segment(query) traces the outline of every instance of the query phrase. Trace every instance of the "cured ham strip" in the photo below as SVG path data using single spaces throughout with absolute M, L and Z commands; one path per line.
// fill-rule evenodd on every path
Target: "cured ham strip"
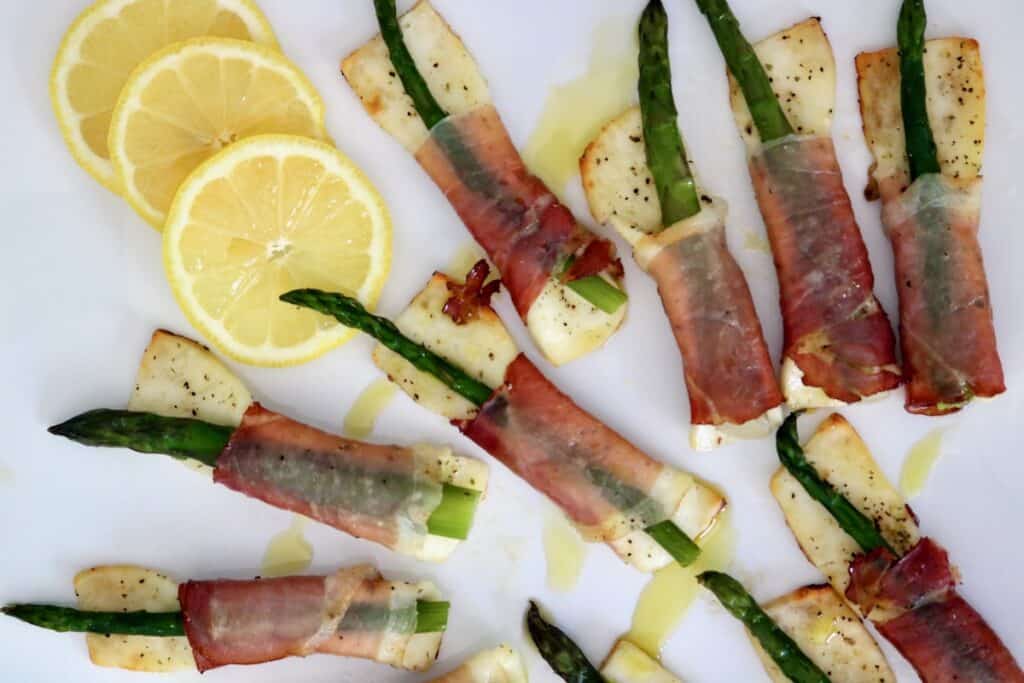
M 759 417 L 782 403 L 783 399 L 745 278 L 728 249 L 725 238 L 724 207 L 717 203 L 703 208 L 698 215 L 670 227 L 657 235 L 643 238 L 634 247 L 638 262 L 654 279 L 682 356 L 693 424 L 739 425 Z
M 549 382 L 525 356 L 519 355 L 508 367 L 504 381 L 473 419 L 459 423 L 460 429 L 471 439 L 560 506 L 588 539 L 610 541 L 670 518 L 692 482 L 691 478 L 655 461 L 578 406 Z
M 178 596 L 184 618 L 185 630 L 199 670 L 203 671 L 230 664 L 254 664 L 295 656 L 305 656 L 318 651 L 330 641 L 337 641 L 336 631 L 365 579 L 373 576 L 375 572 L 365 566 L 340 571 L 332 576 L 298 576 L 259 580 L 241 580 L 190 581 L 180 585 Z M 330 647 L 337 647 L 337 642 L 331 642 Z
M 404 552 L 415 552 L 422 547 L 428 534 L 426 522 L 441 500 L 442 486 L 426 469 L 412 449 L 354 441 L 320 431 L 253 404 L 217 461 L 214 478 L 219 483 L 280 508 L 302 514 L 361 538 L 365 538 Z
M 1006 391 L 996 340 L 991 306 L 981 251 L 977 236 L 980 217 L 981 179 L 960 180 L 933 173 L 917 179 L 909 188 L 902 192 L 896 178 L 881 182 L 883 217 L 893 247 L 900 304 L 900 330 L 903 359 L 908 376 L 906 406 L 908 412 L 937 415 L 955 411 L 974 397 L 991 397 Z
M 621 268 L 612 245 L 586 231 L 538 178 L 528 172 L 494 107 L 483 105 L 462 114 L 449 116 L 431 130 L 428 138 L 416 154 L 416 158 L 446 196 L 467 227 L 497 267 L 518 311 L 523 318 L 553 275 L 559 275 L 577 255 L 587 266 L 566 272 L 574 278 L 607 271 L 621 277 Z
M 900 377 L 894 352 L 894 337 L 886 315 L 873 293 L 873 277 L 868 257 L 845 189 L 830 137 L 789 137 L 768 143 L 751 159 L 750 166 L 759 205 L 767 227 L 779 279 L 784 328 L 784 355 L 799 367 L 805 384 L 820 388 L 831 398 L 849 403 L 899 386 Z
M 1024 682 L 1024 673 L 1010 652 L 984 620 L 955 590 L 956 578 L 945 551 L 930 539 L 924 538 L 900 560 L 884 548 L 856 557 L 850 567 L 851 583 L 846 595 L 870 615 L 879 630 L 910 661 L 925 683 L 951 683 L 958 681 L 1016 683 Z

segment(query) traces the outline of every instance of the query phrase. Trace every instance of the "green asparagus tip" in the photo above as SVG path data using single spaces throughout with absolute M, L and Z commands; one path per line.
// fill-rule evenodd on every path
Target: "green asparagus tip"
M 528 632 L 541 655 L 558 676 L 569 683 L 605 683 L 606 679 L 597 671 L 572 639 L 560 629 L 543 618 L 536 603 L 530 600 L 526 618 Z

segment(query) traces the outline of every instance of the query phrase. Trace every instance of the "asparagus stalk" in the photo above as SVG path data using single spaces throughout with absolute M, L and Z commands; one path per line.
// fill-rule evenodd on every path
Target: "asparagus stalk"
M 185 635 L 182 612 L 111 612 L 89 611 L 53 605 L 39 604 L 12 604 L 1 608 L 4 614 L 39 627 L 58 632 L 84 632 L 106 634 L 170 637 Z M 415 633 L 443 632 L 446 628 L 450 603 L 443 601 L 417 601 Z M 362 616 L 358 605 L 353 605 L 350 611 L 363 623 L 368 623 L 369 610 L 364 609 Z
M 447 112 L 442 109 L 433 96 L 405 44 L 398 18 L 395 0 L 374 0 L 374 6 L 382 38 L 388 50 L 391 62 L 406 92 L 410 97 L 417 112 L 429 130 L 447 116 Z
M 119 410 L 95 409 L 48 428 L 49 432 L 89 446 L 127 448 L 138 452 L 166 454 L 179 459 L 193 459 L 215 468 L 217 458 L 229 441 L 234 428 L 212 424 L 189 418 L 166 417 L 150 413 Z M 434 535 L 463 540 L 468 538 L 480 492 L 444 483 L 440 503 L 427 521 L 428 531 Z
M 800 445 L 797 429 L 797 420 L 799 413 L 790 414 L 777 432 L 776 439 L 777 453 L 782 464 L 800 483 L 810 496 L 823 505 L 836 520 L 844 531 L 854 539 L 866 553 L 880 547 L 884 547 L 897 554 L 880 533 L 873 521 L 855 507 L 827 481 L 823 479 L 806 459 L 803 449 Z
M 610 314 L 615 313 L 628 299 L 627 295 L 621 290 L 599 275 L 592 275 L 567 282 L 567 286 L 601 311 Z
M 769 78 L 751 45 L 742 34 L 739 25 L 726 0 L 695 0 L 699 9 L 706 17 L 729 69 L 738 82 L 762 141 L 767 142 L 793 134 L 793 129 L 774 94 Z
M 699 213 L 700 205 L 695 183 L 688 164 L 685 147 L 677 124 L 678 113 L 674 103 L 671 81 L 671 70 L 668 52 L 668 19 L 661 0 L 651 0 L 642 14 L 639 26 L 639 78 L 638 87 L 647 162 L 653 176 L 661 205 L 662 228 Z
M 370 313 L 355 299 L 339 293 L 331 293 L 313 289 L 299 289 L 280 295 L 282 301 L 311 309 L 335 318 L 343 324 L 366 333 L 413 364 L 416 368 L 437 378 L 450 388 L 480 407 L 490 398 L 492 390 L 484 384 L 470 377 L 460 368 L 420 344 L 405 337 L 390 320 Z M 699 554 L 699 547 L 669 519 L 644 529 L 682 566 L 690 565 Z
M 714 594 L 721 604 L 735 617 L 741 621 L 788 678 L 795 683 L 829 683 L 829 677 L 811 661 L 785 632 L 781 630 L 746 591 L 740 583 L 725 573 L 714 571 L 707 571 L 697 576 L 699 582 Z
M 531 601 L 526 616 L 527 628 L 534 643 L 542 656 L 556 674 L 568 683 L 607 683 L 607 681 L 589 661 L 577 645 L 562 631 L 556 626 L 548 622 L 542 617 L 536 604 Z
M 926 102 L 926 86 L 923 59 L 927 18 L 923 0 L 904 0 L 898 19 L 897 32 L 900 60 L 901 90 L 901 105 L 906 141 L 906 149 L 909 162 L 911 182 L 922 175 L 941 172 L 937 151 L 929 121 Z

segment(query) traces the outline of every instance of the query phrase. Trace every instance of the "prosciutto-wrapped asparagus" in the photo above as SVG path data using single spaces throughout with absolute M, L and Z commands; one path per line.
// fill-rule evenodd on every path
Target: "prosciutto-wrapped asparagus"
M 371 566 L 361 565 L 322 576 L 292 576 L 269 579 L 188 581 L 179 585 L 166 576 L 152 570 L 130 566 L 103 566 L 81 572 L 74 581 L 81 609 L 35 604 L 7 605 L 3 613 L 50 630 L 89 633 L 90 656 L 94 664 L 142 671 L 165 672 L 196 667 L 200 672 L 232 664 L 259 664 L 289 657 L 321 653 L 375 660 L 401 669 L 427 670 L 436 658 L 447 622 L 448 603 L 443 601 L 431 582 L 412 583 L 389 581 Z
M 359 538 L 370 540 L 402 553 L 434 561 L 444 560 L 459 542 L 467 537 L 478 498 L 486 488 L 487 468 L 479 461 L 452 454 L 451 449 L 422 445 L 408 447 L 373 444 L 339 437 L 297 422 L 254 403 L 242 384 L 202 346 L 159 330 L 146 350 L 129 411 L 93 410 L 50 428 L 51 432 L 88 445 L 124 447 L 147 453 L 164 453 L 213 467 L 213 481 L 279 508 L 302 514 Z
M 961 681 L 1020 683 L 1024 676 L 1012 653 L 980 616 L 957 592 L 958 575 L 949 562 L 946 552 L 931 539 L 921 537 L 916 519 L 905 500 L 888 481 L 855 430 L 840 415 L 829 416 L 803 448 L 798 441 L 795 414 L 779 430 L 777 445 L 783 468 L 772 478 L 771 489 L 804 553 L 857 612 L 870 619 L 880 631 L 906 657 L 926 683 Z
M 382 34 L 346 57 L 341 71 L 375 121 L 404 145 L 433 179 L 499 271 L 516 308 L 541 351 L 554 364 L 566 363 L 601 346 L 623 321 L 626 297 L 622 290 L 622 269 L 612 243 L 584 229 L 544 184 L 527 170 L 490 99 L 482 74 L 459 38 L 426 0 L 398 19 L 393 0 L 374 0 Z
M 592 213 L 597 219 L 614 227 L 633 247 L 635 259 L 657 283 L 660 296 L 682 356 L 691 413 L 691 445 L 698 450 L 709 450 L 733 438 L 767 437 L 782 420 L 781 405 L 783 399 L 745 277 L 729 251 L 725 238 L 726 203 L 702 193 L 691 173 L 676 119 L 667 49 L 667 16 L 659 0 L 651 1 L 640 19 L 640 55 L 639 108 L 631 108 L 605 126 L 580 160 L 584 188 Z
M 709 22 L 731 73 L 733 112 L 748 150 L 750 171 L 772 249 L 778 276 L 785 334 L 782 373 L 783 391 L 791 407 L 821 407 L 853 402 L 897 387 L 901 380 L 895 356 L 895 341 L 887 317 L 874 295 L 871 266 L 843 182 L 830 133 L 835 94 L 834 60 L 828 40 L 817 19 L 810 19 L 751 46 L 743 36 L 726 0 L 695 0 Z
M 374 358 L 390 379 L 414 399 L 451 419 L 466 435 L 557 504 L 589 540 L 606 542 L 626 561 L 644 571 L 653 571 L 674 561 L 689 565 L 700 552 L 694 541 L 709 530 L 726 501 L 685 472 L 653 460 L 560 392 L 515 346 L 513 340 L 480 291 L 488 266 L 481 260 L 464 285 L 437 273 L 395 323 L 370 314 L 351 297 L 312 290 L 297 290 L 281 296 L 284 301 L 312 308 L 374 336 L 381 344 Z
M 912 413 L 939 415 L 957 411 L 973 398 L 999 395 L 1005 388 L 978 234 L 982 180 L 980 172 L 984 144 L 985 86 L 978 42 L 960 37 L 924 41 L 925 17 L 923 2 L 907 2 L 899 20 L 899 47 L 861 54 L 856 58 L 864 132 L 874 158 L 868 196 L 883 199 L 882 218 L 893 247 L 900 304 L 900 337 L 907 382 L 906 409 Z

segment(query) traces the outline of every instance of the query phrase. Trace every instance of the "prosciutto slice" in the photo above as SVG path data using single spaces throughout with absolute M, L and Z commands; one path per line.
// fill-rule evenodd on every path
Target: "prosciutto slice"
M 879 630 L 912 664 L 925 683 L 948 683 L 968 681 L 975 683 L 1024 683 L 1024 673 L 1004 644 L 978 613 L 955 591 L 956 578 L 945 551 L 930 539 L 924 537 L 902 559 L 883 548 L 855 558 L 850 567 L 851 582 L 846 596 L 869 615 Z
M 688 477 L 655 461 L 582 409 L 550 383 L 526 357 L 520 354 L 507 368 L 504 382 L 481 408 L 476 418 L 458 424 L 463 433 L 560 506 L 588 540 L 610 541 L 665 520 L 672 516 L 691 481 Z
M 325 576 L 299 576 L 250 580 L 189 581 L 180 585 L 178 593 L 186 633 L 200 672 L 231 664 L 256 664 L 289 657 L 321 653 L 372 659 L 401 667 L 403 651 L 416 632 L 416 588 L 407 584 L 385 581 L 371 566 L 358 566 Z
M 750 166 L 759 205 L 767 227 L 779 281 L 784 327 L 784 353 L 803 373 L 803 383 L 822 389 L 829 397 L 849 403 L 897 387 L 901 380 L 895 356 L 895 341 L 887 317 L 873 293 L 873 276 L 867 254 L 840 173 L 831 138 L 791 136 L 767 143 L 759 153 L 751 158 Z
M 539 179 L 528 172 L 494 107 L 487 103 L 460 114 L 452 115 L 435 125 L 415 156 L 442 191 L 467 227 L 497 267 L 520 316 L 524 318 L 535 300 L 554 275 L 568 281 L 599 273 L 621 277 L 622 271 L 613 244 L 585 230 Z
M 278 507 L 302 514 L 361 538 L 365 538 L 402 552 L 414 552 L 421 547 L 428 534 L 426 521 L 441 502 L 442 484 L 430 475 L 413 449 L 354 441 L 320 431 L 253 404 L 244 415 L 242 422 L 217 460 L 213 479 L 223 485 Z
M 742 424 L 759 417 L 782 403 L 783 399 L 745 278 L 728 249 L 725 238 L 724 208 L 721 202 L 713 202 L 694 217 L 680 222 L 655 235 L 642 238 L 634 248 L 638 262 L 654 279 L 682 356 L 693 424 Z
M 992 397 L 1006 390 L 997 346 L 987 283 L 980 246 L 977 237 L 980 215 L 981 177 L 960 180 L 935 173 L 918 178 L 910 187 L 903 191 L 897 178 L 888 178 L 879 184 L 883 200 L 883 220 L 893 246 L 900 305 L 900 336 L 907 381 L 906 409 L 911 412 L 934 416 L 955 411 L 974 397 Z

